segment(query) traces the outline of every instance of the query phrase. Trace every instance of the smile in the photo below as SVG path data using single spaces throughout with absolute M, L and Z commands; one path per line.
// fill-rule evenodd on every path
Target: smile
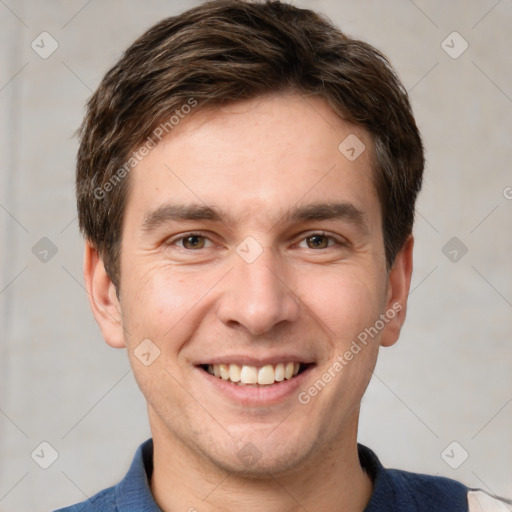
M 229 364 L 212 364 L 202 365 L 202 368 L 210 374 L 220 379 L 234 383 L 240 386 L 266 386 L 292 379 L 304 370 L 308 365 L 303 363 L 291 362 L 286 363 L 280 363 L 273 365 L 269 364 L 259 367 L 247 365 Z

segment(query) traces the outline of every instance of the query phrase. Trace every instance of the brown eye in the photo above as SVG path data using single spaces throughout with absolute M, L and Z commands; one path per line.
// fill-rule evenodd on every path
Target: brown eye
M 307 242 L 308 248 L 315 249 L 323 249 L 328 247 L 329 245 L 329 237 L 328 237 L 324 235 L 316 234 L 318 235 L 313 235 L 306 238 Z
M 205 244 L 205 238 L 199 235 L 190 235 L 181 239 L 182 241 L 183 247 L 186 249 L 200 249 L 204 248 Z

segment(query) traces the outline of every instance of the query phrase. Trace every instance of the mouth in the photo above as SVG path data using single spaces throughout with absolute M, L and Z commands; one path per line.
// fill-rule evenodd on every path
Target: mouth
M 306 371 L 312 366 L 312 363 L 302 363 L 290 361 L 286 363 L 268 364 L 261 366 L 241 365 L 233 363 L 225 364 L 203 364 L 198 366 L 209 374 L 221 380 L 229 382 L 238 386 L 247 387 L 262 387 L 275 385 L 292 380 Z

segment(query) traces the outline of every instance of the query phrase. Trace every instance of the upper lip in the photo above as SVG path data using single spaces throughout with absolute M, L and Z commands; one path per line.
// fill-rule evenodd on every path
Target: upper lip
M 249 366 L 260 367 L 268 365 L 273 365 L 281 363 L 287 363 L 291 362 L 298 363 L 304 363 L 309 364 L 313 362 L 313 359 L 308 357 L 294 354 L 277 354 L 272 356 L 258 357 L 253 355 L 233 354 L 234 355 L 229 355 L 206 358 L 197 364 L 197 366 L 208 364 L 214 365 L 219 364 L 236 364 L 240 366 Z

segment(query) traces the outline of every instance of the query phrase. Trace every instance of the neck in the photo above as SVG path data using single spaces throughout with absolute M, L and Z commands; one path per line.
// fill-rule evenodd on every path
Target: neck
M 326 446 L 318 445 L 314 458 L 285 473 L 256 478 L 225 471 L 182 444 L 172 436 L 153 426 L 154 468 L 150 486 L 155 500 L 164 512 L 176 510 L 209 512 L 230 511 L 258 512 L 272 510 L 276 512 L 292 512 L 307 510 L 338 510 L 342 503 L 344 512 L 362 512 L 370 499 L 373 485 L 370 479 L 360 466 L 357 450 L 357 417 L 355 427 L 341 436 L 339 440 Z

